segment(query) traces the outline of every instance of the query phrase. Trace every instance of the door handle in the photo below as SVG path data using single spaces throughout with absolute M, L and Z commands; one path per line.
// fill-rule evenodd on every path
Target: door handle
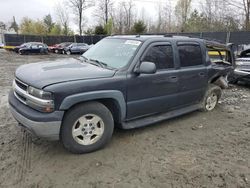
M 171 76 L 169 77 L 170 81 L 175 82 L 179 79 L 178 78 L 177 76 Z
M 177 76 L 171 76 L 170 79 L 172 80 L 176 80 L 177 78 Z

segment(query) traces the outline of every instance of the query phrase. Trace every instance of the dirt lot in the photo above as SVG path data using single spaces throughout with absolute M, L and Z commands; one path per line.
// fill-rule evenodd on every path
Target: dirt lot
M 196 112 L 168 121 L 147 127 L 128 131 L 116 130 L 110 144 L 104 149 L 94 153 L 83 155 L 74 155 L 65 151 L 59 142 L 49 142 L 35 138 L 19 128 L 16 121 L 12 117 L 8 109 L 7 98 L 8 92 L 11 87 L 15 69 L 21 64 L 68 57 L 61 55 L 44 55 L 20 56 L 16 54 L 0 50 L 0 132 L 0 187 L 49 187 L 122 187 L 126 188 L 131 187 L 202 187 L 227 187 L 231 188 L 242 187 L 250 187 L 250 87 L 245 85 L 233 86 L 225 91 L 217 109 L 209 113 Z

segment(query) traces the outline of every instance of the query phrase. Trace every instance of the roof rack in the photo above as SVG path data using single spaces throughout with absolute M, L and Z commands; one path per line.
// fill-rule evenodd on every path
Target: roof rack
M 173 35 L 171 34 L 164 34 L 164 37 L 173 37 Z

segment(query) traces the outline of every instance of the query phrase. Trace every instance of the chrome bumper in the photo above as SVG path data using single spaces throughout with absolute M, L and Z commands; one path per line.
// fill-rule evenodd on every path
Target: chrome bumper
M 250 75 L 250 72 L 244 71 L 237 69 L 235 69 L 234 72 L 235 75 L 244 76 Z
M 48 140 L 59 140 L 59 136 L 61 124 L 61 121 L 43 122 L 39 122 L 33 121 L 25 117 L 19 113 L 12 107 L 10 105 L 10 110 L 14 118 L 24 127 L 34 134 L 39 137 L 44 138 Z

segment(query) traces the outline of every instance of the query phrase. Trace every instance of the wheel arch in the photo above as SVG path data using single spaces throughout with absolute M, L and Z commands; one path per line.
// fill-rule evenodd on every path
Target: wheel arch
M 224 89 L 228 88 L 228 82 L 224 76 L 222 75 L 216 75 L 209 80 L 209 84 L 213 84 L 218 86 L 222 89 Z
M 66 111 L 77 105 L 87 102 L 96 101 L 101 103 L 107 107 L 111 112 L 116 123 L 120 123 L 125 119 L 126 113 L 126 105 L 125 100 L 123 95 L 120 91 L 112 90 L 107 90 L 103 91 L 96 91 L 78 94 L 72 95 L 65 98 L 58 109 Z

